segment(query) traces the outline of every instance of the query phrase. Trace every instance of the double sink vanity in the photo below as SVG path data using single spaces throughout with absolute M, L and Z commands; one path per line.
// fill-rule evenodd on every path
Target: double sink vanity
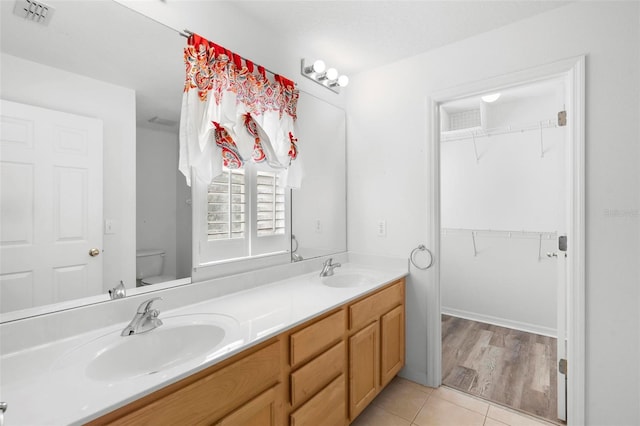
M 171 309 L 162 308 L 172 298 L 172 293 L 154 292 L 152 297 L 136 297 L 130 323 L 122 322 L 2 355 L 2 400 L 8 403 L 4 425 L 63 424 L 111 424 L 328 425 L 346 425 L 361 412 L 404 365 L 404 313 L 406 268 L 356 265 L 347 262 L 332 275 L 320 277 L 319 270 L 221 295 Z

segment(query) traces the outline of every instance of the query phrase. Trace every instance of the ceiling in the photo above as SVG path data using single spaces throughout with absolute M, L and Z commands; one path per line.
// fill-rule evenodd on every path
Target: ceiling
M 468 1 L 449 0 L 445 1 L 426 0 L 418 1 L 263 1 L 233 1 L 234 6 L 288 39 L 296 40 L 344 73 L 352 75 L 369 68 L 392 62 L 449 44 L 567 4 L 569 1 L 484 1 L 480 0 Z
M 443 46 L 567 4 L 566 1 L 280 1 L 265 1 L 202 2 L 202 7 L 231 7 L 259 22 L 280 36 L 308 49 L 341 71 L 352 76 L 366 69 Z M 47 27 L 17 17 L 12 13 L 15 0 L 0 0 L 1 44 L 3 52 L 130 88 L 136 90 L 138 124 L 147 127 L 162 128 L 146 121 L 154 116 L 178 122 L 184 69 L 181 59 L 184 39 L 171 30 L 112 1 L 76 1 L 44 0 L 56 8 L 55 15 Z M 192 8 L 196 1 L 184 2 Z M 175 130 L 178 126 L 174 125 L 163 128 Z M 162 46 L 162 56 L 156 47 Z

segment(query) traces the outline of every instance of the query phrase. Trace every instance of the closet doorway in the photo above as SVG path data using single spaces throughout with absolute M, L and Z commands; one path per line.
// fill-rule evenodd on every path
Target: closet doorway
M 548 72 L 549 68 L 502 78 L 453 91 L 432 98 L 432 122 L 438 130 L 433 136 L 434 182 L 432 198 L 438 207 L 432 208 L 434 237 L 430 241 L 436 254 L 435 291 L 438 301 L 437 319 L 430 316 L 429 340 L 438 350 L 429 352 L 429 366 L 437 382 L 498 404 L 561 424 L 569 417 L 569 424 L 579 423 L 584 413 L 584 392 L 582 387 L 584 362 L 584 233 L 582 103 L 582 83 L 583 58 L 564 62 L 564 72 Z M 564 375 L 567 360 L 575 366 L 571 378 Z
M 565 287 L 564 276 L 558 275 L 565 253 L 558 250 L 558 241 L 567 234 L 566 205 L 566 93 L 563 78 L 556 78 L 447 102 L 440 106 L 441 245 L 440 250 L 441 309 L 443 316 L 442 343 L 442 380 L 444 385 L 553 421 L 557 418 L 557 393 L 565 393 L 562 386 L 558 387 L 557 360 L 558 315 L 564 315 L 564 307 L 557 305 L 557 290 Z

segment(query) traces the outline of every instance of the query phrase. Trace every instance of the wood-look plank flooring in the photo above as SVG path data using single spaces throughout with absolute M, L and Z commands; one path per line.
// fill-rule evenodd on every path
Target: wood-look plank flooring
M 556 339 L 548 337 L 446 315 L 442 315 L 442 370 L 443 384 L 470 394 L 561 424 L 557 418 L 556 357 Z

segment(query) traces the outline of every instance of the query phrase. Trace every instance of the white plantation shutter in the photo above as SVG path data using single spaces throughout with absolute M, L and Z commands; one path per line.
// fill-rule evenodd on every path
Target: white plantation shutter
M 197 265 L 250 259 L 257 256 L 262 257 L 273 254 L 286 254 L 290 247 L 289 241 L 290 231 L 290 203 L 289 198 L 290 190 L 279 186 L 280 180 L 277 173 L 268 171 L 259 171 L 251 165 L 247 164 L 244 169 L 224 169 L 222 174 L 217 177 L 204 189 L 199 189 L 204 185 L 194 185 L 194 201 L 193 208 L 196 213 L 194 227 L 199 242 L 198 247 Z M 195 201 L 198 197 L 202 197 L 202 201 Z
M 223 170 L 223 174 L 215 178 L 208 188 L 207 232 L 209 241 L 215 240 L 241 238 L 245 238 L 246 221 L 247 213 L 246 204 L 247 200 L 246 195 L 245 175 L 244 170 L 227 170 Z
M 278 185 L 279 181 L 277 174 L 270 172 L 257 172 L 257 207 L 256 228 L 258 237 L 284 234 L 286 225 L 285 198 L 285 189 Z

